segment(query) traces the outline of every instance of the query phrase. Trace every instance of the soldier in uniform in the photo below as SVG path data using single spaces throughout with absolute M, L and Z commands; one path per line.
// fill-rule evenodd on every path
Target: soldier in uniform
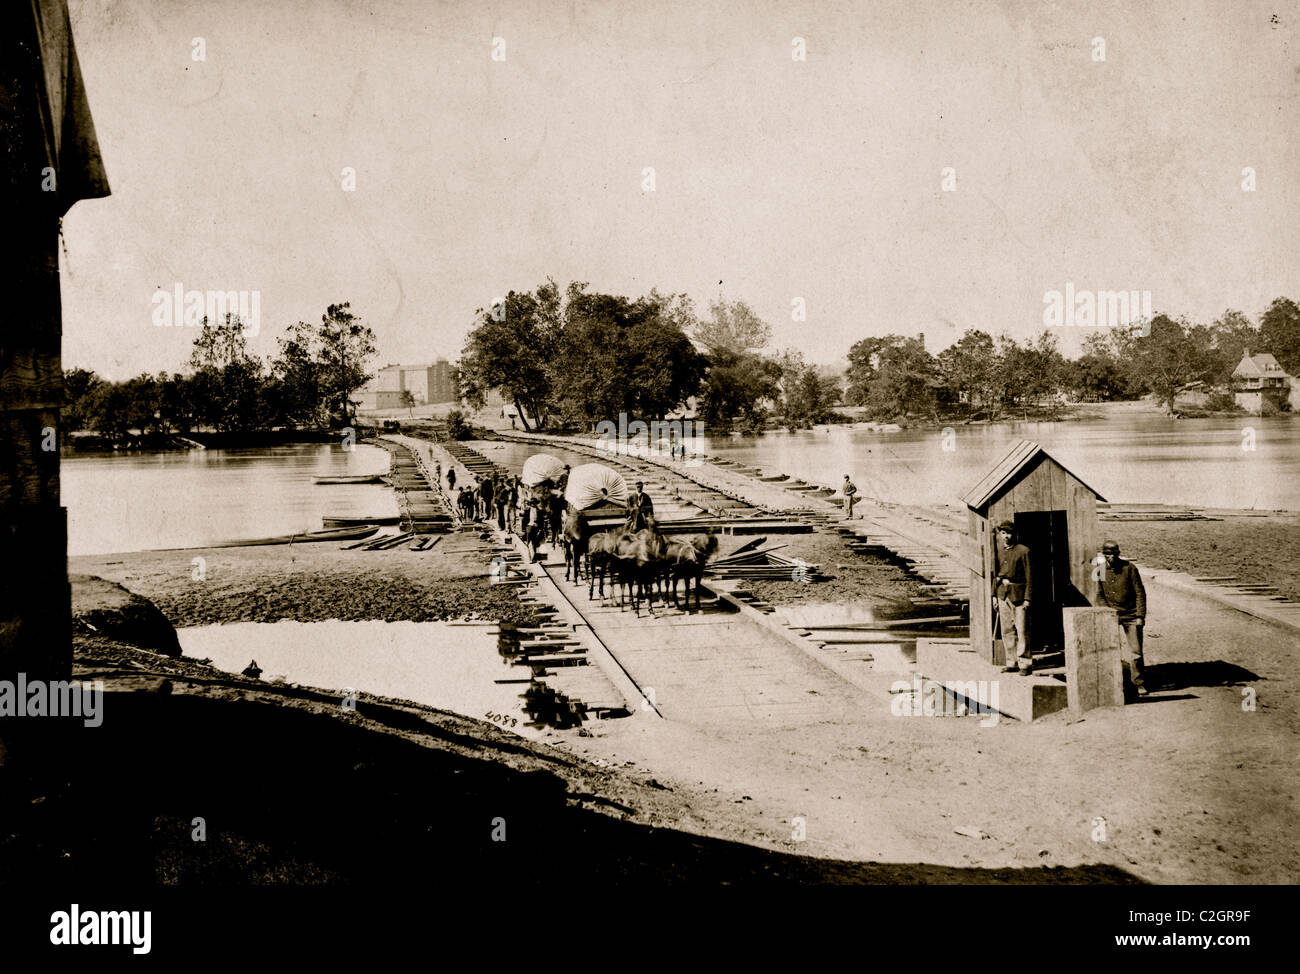
M 647 527 L 647 518 L 654 515 L 653 504 L 649 496 L 643 492 L 643 482 L 637 482 L 634 491 L 628 496 L 626 528 L 629 533 L 634 533 Z
M 1119 623 L 1125 635 L 1127 650 L 1125 662 L 1126 686 L 1130 684 L 1139 697 L 1149 695 L 1143 677 L 1143 631 L 1146 612 L 1146 599 L 1144 587 L 1137 567 L 1121 557 L 1118 543 L 1107 539 L 1101 548 L 1106 564 L 1105 576 L 1101 581 L 1098 592 L 1098 605 L 1117 609 Z
M 998 525 L 999 547 L 997 553 L 997 578 L 995 590 L 995 600 L 1005 654 L 1004 672 L 1019 672 L 1022 676 L 1032 673 L 1032 654 L 1028 637 L 1027 613 L 1032 597 L 1032 578 L 1028 547 L 1015 542 L 1015 527 L 1011 521 L 1003 521 Z

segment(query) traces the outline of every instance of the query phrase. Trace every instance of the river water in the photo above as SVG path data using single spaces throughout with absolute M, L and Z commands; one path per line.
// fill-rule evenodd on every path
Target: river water
M 1007 423 L 952 427 L 949 437 L 937 429 L 882 433 L 839 427 L 796 432 L 774 432 L 752 437 L 702 437 L 703 452 L 752 464 L 768 474 L 786 473 L 798 478 L 837 487 L 847 472 L 864 495 L 915 504 L 958 503 L 959 496 L 971 487 L 1020 439 L 1033 439 L 1110 502 L 1155 503 L 1208 507 L 1300 510 L 1300 421 L 1289 418 L 1225 417 L 1175 420 L 1149 414 L 1052 423 Z
M 210 659 L 215 667 L 237 673 L 254 660 L 261 667 L 264 681 L 280 680 L 339 691 L 341 702 L 347 689 L 413 701 L 480 719 L 492 720 L 504 729 L 526 737 L 538 738 L 544 725 L 529 711 L 524 684 L 528 684 L 529 668 L 517 666 L 498 652 L 498 639 L 488 627 L 433 623 L 365 621 L 304 623 L 285 620 L 270 624 L 242 623 L 177 629 L 178 638 L 185 656 Z
M 1219 418 L 1176 420 L 1145 414 L 1056 423 L 1014 423 L 953 427 L 948 438 L 938 429 L 881 433 L 841 427 L 746 437 L 700 437 L 703 452 L 751 463 L 770 474 L 783 473 L 836 487 L 847 472 L 865 495 L 912 503 L 955 503 L 1019 438 L 1035 439 L 1107 500 L 1124 503 L 1161 503 L 1205 507 L 1300 510 L 1300 424 L 1290 418 Z M 394 492 L 382 485 L 319 486 L 314 477 L 387 472 L 389 455 L 378 447 L 305 444 L 263 449 L 193 451 L 64 458 L 62 465 L 62 499 L 69 512 L 69 553 L 74 555 L 202 545 L 221 541 L 320 529 L 324 514 L 396 515 Z
M 291 444 L 272 448 L 131 453 L 63 458 L 61 465 L 61 494 L 68 511 L 69 555 L 94 554 L 204 545 L 224 541 L 321 529 L 323 515 L 392 516 L 399 512 L 393 491 L 385 485 L 314 485 L 315 477 L 388 473 L 389 453 L 377 447 L 360 445 L 344 450 L 340 444 Z

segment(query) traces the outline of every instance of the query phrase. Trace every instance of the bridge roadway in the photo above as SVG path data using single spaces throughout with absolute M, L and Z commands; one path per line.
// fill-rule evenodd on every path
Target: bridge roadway
M 535 565 L 541 595 L 555 605 L 580 634 L 586 628 L 599 645 L 588 647 L 591 656 L 639 710 L 698 727 L 714 727 L 756 721 L 791 727 L 838 719 L 889 704 L 865 699 L 862 692 L 782 637 L 704 589 L 698 614 L 656 604 L 653 615 L 643 606 L 639 615 L 609 599 L 587 598 L 587 584 L 565 582 L 562 556 L 556 552 Z

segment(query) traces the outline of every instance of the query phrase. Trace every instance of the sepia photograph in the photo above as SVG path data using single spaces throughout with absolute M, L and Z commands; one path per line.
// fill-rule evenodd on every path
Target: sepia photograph
M 5 218 L 0 447 L 0 939 L 20 955 L 193 960 L 240 928 L 277 961 L 338 935 L 368 940 L 367 915 L 408 916 L 380 939 L 400 953 L 427 942 L 506 946 L 515 934 L 471 934 L 489 902 L 529 933 L 580 946 L 608 909 L 632 945 L 676 908 L 664 893 L 760 892 L 775 920 L 809 887 L 840 887 L 852 925 L 874 916 L 873 959 L 915 958 L 922 921 L 940 945 L 1000 931 L 984 957 L 1206 955 L 1245 964 L 1286 920 L 1277 892 L 1300 882 L 1300 118 L 1300 5 L 1249 0 L 9 0 L 0 13 L 0 180 Z M 703 941 L 757 943 L 763 917 L 742 907 L 743 936 L 719 919 Z

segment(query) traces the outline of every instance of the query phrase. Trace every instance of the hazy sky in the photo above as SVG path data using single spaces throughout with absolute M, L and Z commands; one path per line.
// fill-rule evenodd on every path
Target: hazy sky
M 378 333 L 381 363 L 457 356 L 476 309 L 508 290 L 577 279 L 612 293 L 687 292 L 702 313 L 716 296 L 747 301 L 774 329 L 774 347 L 799 347 L 812 361 L 837 361 L 865 335 L 924 332 L 934 352 L 972 326 L 1025 338 L 1041 329 L 1045 290 L 1150 290 L 1155 309 L 1207 320 L 1231 306 L 1254 316 L 1281 293 L 1300 300 L 1299 5 L 1274 2 L 782 2 L 427 2 L 312 0 L 70 0 L 78 53 L 114 195 L 77 204 L 65 221 L 64 359 L 114 378 L 183 365 L 194 331 L 153 325 L 156 287 L 261 291 L 261 331 L 252 346 L 269 353 L 281 328 L 345 299 Z M 943 167 L 955 169 L 956 192 L 940 191 Z M 791 321 L 793 298 L 806 300 L 807 321 Z M 1257 191 L 1242 191 L 1243 167 L 1256 170 Z M 807 61 L 792 60 L 793 38 L 805 38 Z M 356 191 L 343 191 L 343 167 L 356 169 Z M 192 38 L 204 38 L 206 61 L 192 60 Z M 1105 38 L 1105 62 L 1093 60 L 1093 37 Z M 505 39 L 505 61 L 493 61 L 493 37 Z M 655 191 L 642 191 L 644 168 L 655 168 Z M 1080 330 L 1061 329 L 1068 350 Z

